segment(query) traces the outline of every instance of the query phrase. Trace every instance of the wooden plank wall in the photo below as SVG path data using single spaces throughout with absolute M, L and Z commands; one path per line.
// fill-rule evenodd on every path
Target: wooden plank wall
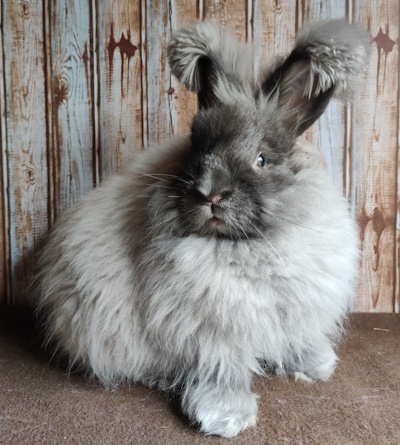
M 253 41 L 256 46 L 254 67 L 257 71 L 269 57 L 291 51 L 297 28 L 311 21 L 325 18 L 346 17 L 349 21 L 360 22 L 370 31 L 373 42 L 371 59 L 363 88 L 352 105 L 332 103 L 324 115 L 306 134 L 306 138 L 319 146 L 326 156 L 330 173 L 334 181 L 347 197 L 359 224 L 362 241 L 360 273 L 354 310 L 367 311 L 399 312 L 400 291 L 399 106 L 399 0 L 364 1 L 360 0 L 290 0 L 286 1 L 258 0 L 157 0 L 0 0 L 0 207 L 2 216 L 0 223 L 0 302 L 29 302 L 25 279 L 30 273 L 33 255 L 44 235 L 61 214 L 84 194 L 127 161 L 134 151 L 187 131 L 197 107 L 197 97 L 175 81 L 166 63 L 166 43 L 173 30 L 195 19 L 212 19 L 241 39 Z

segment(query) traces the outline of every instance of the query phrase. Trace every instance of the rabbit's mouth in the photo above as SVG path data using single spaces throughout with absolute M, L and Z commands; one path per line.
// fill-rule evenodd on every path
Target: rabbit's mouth
M 224 223 L 222 219 L 216 216 L 213 216 L 210 220 L 211 224 L 213 224 L 217 226 L 222 224 Z
M 222 218 L 219 217 L 214 215 L 214 216 L 211 217 L 208 222 L 212 229 L 213 230 L 219 233 L 226 233 L 227 231 L 227 226 L 225 222 Z
M 207 222 L 207 226 L 211 229 L 212 233 L 216 235 L 229 235 L 231 231 L 229 227 L 224 219 L 218 216 L 213 215 Z

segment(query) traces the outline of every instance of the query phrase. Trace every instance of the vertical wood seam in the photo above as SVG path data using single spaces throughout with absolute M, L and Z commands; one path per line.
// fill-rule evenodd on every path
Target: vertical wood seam
M 396 156 L 397 176 L 396 181 L 395 204 L 395 224 L 394 231 L 395 229 L 394 244 L 394 263 L 393 286 L 393 308 L 395 313 L 400 313 L 400 238 L 400 184 L 399 186 L 400 178 L 400 170 L 399 166 L 400 156 L 400 86 L 400 40 L 397 41 L 398 53 L 398 78 L 397 111 L 397 147 Z M 399 2 L 398 16 L 400 19 L 400 4 Z
M 353 170 L 353 149 L 352 145 L 353 137 L 353 106 L 350 102 L 345 108 L 345 123 L 344 133 L 345 137 L 344 142 L 344 147 L 345 152 L 343 156 L 343 189 L 348 202 L 355 198 L 354 193 L 352 196 Z M 349 23 L 353 23 L 353 0 L 346 0 L 346 15 Z M 355 217 L 354 212 L 356 207 L 353 202 L 352 204 L 353 217 Z
M 100 88 L 99 57 L 98 19 L 97 8 L 97 0 L 91 0 L 90 7 L 91 7 L 90 22 L 90 36 L 91 54 L 90 58 L 91 70 L 91 90 L 92 106 L 93 138 L 93 187 L 97 186 L 101 181 L 101 160 L 100 137 L 100 101 L 101 99 L 99 95 Z
M 148 94 L 147 61 L 147 13 L 146 0 L 141 0 L 140 7 L 140 14 L 141 18 L 140 25 L 140 35 L 141 40 L 140 44 L 141 52 L 140 50 L 141 64 L 141 97 L 142 119 L 142 148 L 146 148 L 148 144 Z
M 256 0 L 247 0 L 246 9 L 246 42 L 254 43 L 254 1 Z
M 298 31 L 301 26 L 303 26 L 304 16 L 304 8 L 305 10 L 304 0 L 297 0 L 296 3 L 295 25 L 295 33 L 297 34 Z
M 197 19 L 202 20 L 204 20 L 205 16 L 205 0 L 197 0 Z
M 4 1 L 0 0 L 1 15 L 0 34 L 0 115 L 1 139 L 1 144 L 2 150 L 0 154 L 1 160 L 1 165 L 0 170 L 1 174 L 1 178 L 3 213 L 2 217 L 3 227 L 3 249 L 4 269 L 5 299 L 8 304 L 13 304 L 11 269 L 11 260 L 10 253 L 11 249 L 10 242 L 10 236 L 9 185 L 8 164 L 9 166 L 7 144 L 7 131 L 6 110 L 7 102 L 5 91 L 6 91 L 5 60 L 4 41 L 3 37 L 4 29 Z
M 206 0 L 197 0 L 197 18 L 202 21 L 205 20 L 205 4 Z M 197 104 L 198 108 L 200 108 L 199 97 L 197 94 Z
M 56 178 L 54 165 L 55 161 L 55 149 L 53 129 L 54 127 L 52 94 L 52 75 L 51 52 L 51 33 L 50 18 L 51 14 L 50 9 L 50 4 L 49 0 L 43 0 L 43 27 L 44 63 L 45 94 L 46 100 L 45 110 L 46 122 L 46 140 L 47 145 L 46 149 L 47 153 L 48 181 L 48 228 L 50 229 L 54 223 L 56 218 L 56 201 L 55 203 Z
M 175 135 L 174 128 L 173 110 L 172 103 L 172 94 L 168 94 L 172 89 L 172 73 L 170 70 L 169 75 L 169 88 L 167 96 L 168 109 L 169 119 L 169 137 L 173 137 Z M 170 35 L 173 31 L 172 26 L 172 17 L 173 13 L 172 8 L 172 4 L 171 0 L 168 0 L 168 23 L 167 27 L 169 24 Z M 164 62 L 168 65 L 168 61 Z

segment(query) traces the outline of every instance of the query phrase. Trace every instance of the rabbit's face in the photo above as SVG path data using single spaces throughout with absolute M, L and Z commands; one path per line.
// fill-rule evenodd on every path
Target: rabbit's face
M 267 215 L 279 204 L 278 193 L 290 184 L 294 176 L 287 166 L 287 155 L 292 144 L 273 117 L 266 119 L 265 114 L 259 119 L 259 111 L 250 107 L 219 107 L 200 112 L 194 119 L 192 127 L 192 147 L 183 180 L 178 180 L 180 184 L 180 194 L 176 197 L 179 210 L 180 229 L 186 234 L 195 233 L 203 236 L 218 235 L 233 238 L 243 238 L 258 237 L 272 221 Z
M 287 58 L 280 58 L 255 83 L 251 59 L 251 50 L 222 34 L 212 24 L 200 22 L 175 34 L 168 47 L 168 56 L 172 72 L 189 88 L 198 93 L 201 110 L 193 121 L 190 152 L 187 164 L 179 173 L 169 197 L 175 201 L 160 200 L 154 203 L 154 209 L 167 209 L 171 226 L 167 227 L 162 223 L 165 230 L 183 235 L 195 233 L 204 236 L 227 236 L 232 238 L 261 237 L 269 227 L 278 227 L 277 214 L 284 218 L 290 210 L 284 207 L 283 194 L 294 181 L 294 174 L 288 166 L 288 155 L 295 140 L 319 118 L 334 95 L 345 95 L 359 79 L 364 67 L 369 45 L 369 37 L 358 29 L 347 25 L 342 20 L 322 23 L 305 30 L 297 39 L 296 46 Z

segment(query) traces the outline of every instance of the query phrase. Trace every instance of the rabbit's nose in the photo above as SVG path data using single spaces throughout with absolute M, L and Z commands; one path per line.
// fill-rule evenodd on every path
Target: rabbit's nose
M 230 197 L 232 193 L 232 191 L 228 189 L 217 192 L 212 191 L 212 192 L 207 194 L 207 193 L 203 190 L 199 188 L 193 190 L 193 196 L 199 200 L 205 203 L 208 202 L 214 205 L 219 203 L 221 201 Z
M 224 190 L 218 193 L 212 194 L 211 194 L 206 197 L 207 201 L 211 202 L 212 204 L 216 204 L 220 202 L 221 200 L 226 199 L 230 196 L 231 196 L 232 192 L 231 190 Z

